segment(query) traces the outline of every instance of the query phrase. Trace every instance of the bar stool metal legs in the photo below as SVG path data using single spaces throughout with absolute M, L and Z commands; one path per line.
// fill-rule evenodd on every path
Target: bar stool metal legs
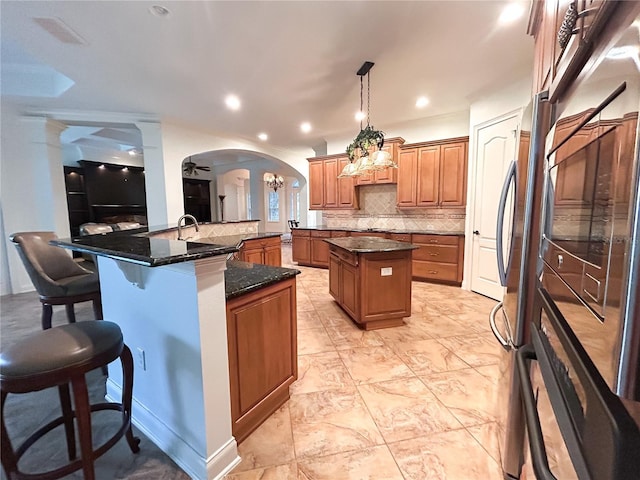
M 131 425 L 131 416 L 133 385 L 133 360 L 130 350 L 123 342 L 119 328 L 111 322 L 97 322 L 89 321 L 57 327 L 41 332 L 40 337 L 50 335 L 44 339 L 34 335 L 35 342 L 18 342 L 6 356 L 4 351 L 0 363 L 3 367 L 0 377 L 1 464 L 9 480 L 50 480 L 57 479 L 81 469 L 86 480 L 95 480 L 94 462 L 124 436 L 133 454 L 139 452 L 139 439 L 134 436 Z M 4 408 L 9 393 L 16 394 L 40 390 L 54 386 L 58 387 L 62 414 L 33 433 L 14 450 L 5 425 Z M 28 450 L 46 434 L 58 426 L 64 427 L 69 463 L 53 470 L 29 474 L 20 471 L 18 463 Z M 120 359 L 123 374 L 122 396 L 121 403 L 106 402 L 90 404 L 85 374 L 96 367 L 110 362 L 116 358 Z M 91 413 L 104 410 L 113 410 L 121 412 L 121 420 L 117 431 L 97 448 L 93 449 Z M 50 353 L 49 358 L 37 356 L 29 358 L 29 352 L 23 352 L 28 347 L 36 351 L 38 346 L 48 343 L 50 337 L 52 341 L 61 338 L 61 351 Z M 68 365 L 60 354 L 74 346 L 78 347 L 74 358 L 69 359 Z M 77 452 L 75 432 L 77 431 L 80 452 Z M 73 397 L 73 409 L 71 396 L 70 387 Z

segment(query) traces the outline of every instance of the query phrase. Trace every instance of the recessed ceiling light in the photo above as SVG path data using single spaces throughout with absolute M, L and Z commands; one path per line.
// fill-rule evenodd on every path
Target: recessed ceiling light
M 268 136 L 267 134 L 263 132 L 258 134 L 258 138 L 263 141 L 264 141 L 268 140 Z
M 311 131 L 311 125 L 309 122 L 305 122 L 300 125 L 301 132 L 308 133 Z
M 239 110 L 241 105 L 240 99 L 235 95 L 228 95 L 225 99 L 225 103 L 228 108 L 232 110 Z
M 499 24 L 505 24 L 510 23 L 518 19 L 523 15 L 525 10 L 524 5 L 520 3 L 515 2 L 509 4 L 505 6 L 499 18 Z
M 159 5 L 154 5 L 150 7 L 149 8 L 149 12 L 154 15 L 160 17 L 166 17 L 170 15 L 170 10 L 163 6 Z
M 416 100 L 416 105 L 415 103 L 416 108 L 422 108 L 428 105 L 429 101 L 426 97 L 422 96 Z
M 361 111 L 357 111 L 359 112 L 356 112 L 355 117 L 356 121 L 362 121 L 365 117 L 365 113 Z

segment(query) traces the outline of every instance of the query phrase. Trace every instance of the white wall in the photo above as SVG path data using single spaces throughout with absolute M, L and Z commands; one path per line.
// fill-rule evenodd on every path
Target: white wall
M 64 184 L 63 159 L 78 155 L 78 151 L 63 151 L 59 138 L 60 132 L 65 128 L 65 124 L 40 116 L 25 116 L 24 112 L 3 104 L 0 114 L 2 124 L 0 146 L 2 229 L 4 245 L 0 242 L 0 258 L 7 257 L 2 263 L 2 276 L 10 279 L 10 293 L 19 293 L 34 289 L 12 243 L 6 241 L 9 234 L 20 231 L 53 231 L 61 237 L 70 236 Z M 309 175 L 307 157 L 314 156 L 311 148 L 294 151 L 275 148 L 247 141 L 230 139 L 172 124 L 160 124 L 152 120 L 138 120 L 127 114 L 75 112 L 65 114 L 64 120 L 86 120 L 89 116 L 94 122 L 134 124 L 141 132 L 143 142 L 149 224 L 153 226 L 175 223 L 184 212 L 181 166 L 184 158 L 197 153 L 218 150 L 237 149 L 263 153 L 290 165 L 307 179 Z M 2 293 L 9 293 L 8 284 L 3 282 Z M 305 187 L 305 203 L 307 195 Z

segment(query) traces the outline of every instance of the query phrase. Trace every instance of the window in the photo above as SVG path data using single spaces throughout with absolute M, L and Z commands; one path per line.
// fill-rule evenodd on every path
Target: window
M 290 193 L 289 200 L 289 210 L 291 219 L 299 221 L 300 219 L 300 186 L 298 180 L 295 180 L 292 184 L 292 189 Z
M 270 190 L 268 199 L 269 203 L 268 216 L 268 221 L 275 222 L 279 222 L 280 218 L 279 211 L 279 196 L 277 192 L 271 191 Z

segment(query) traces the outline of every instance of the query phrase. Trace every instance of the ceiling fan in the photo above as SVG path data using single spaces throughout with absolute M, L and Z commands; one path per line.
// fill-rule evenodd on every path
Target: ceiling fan
M 200 166 L 191 160 L 190 156 L 188 160 L 183 165 L 183 171 L 185 175 L 189 176 L 193 175 L 198 176 L 198 170 L 207 172 L 211 171 L 209 166 Z

